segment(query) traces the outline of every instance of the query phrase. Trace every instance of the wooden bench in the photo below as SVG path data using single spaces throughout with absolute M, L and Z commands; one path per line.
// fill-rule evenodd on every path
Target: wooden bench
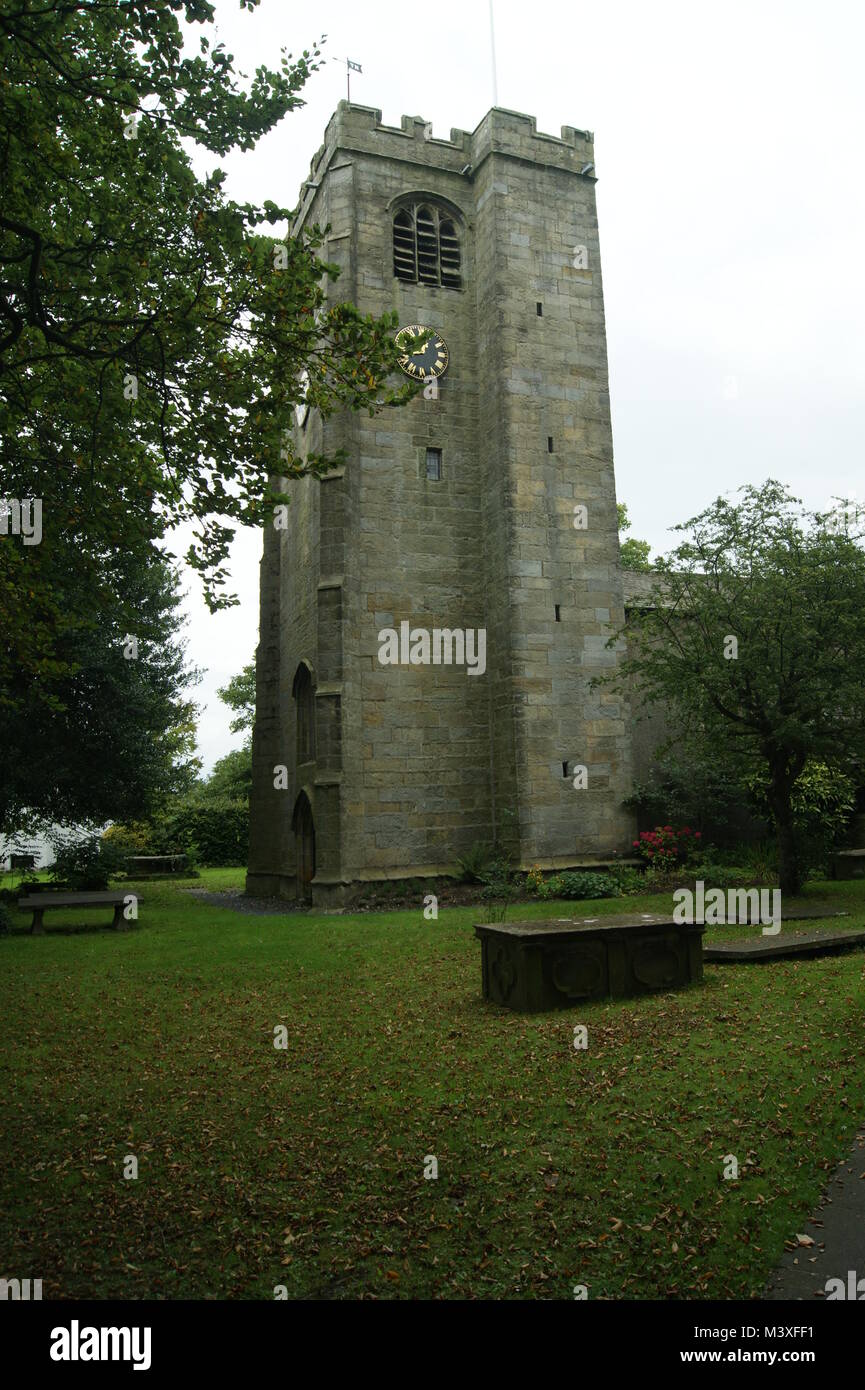
M 31 934 L 44 934 L 43 917 L 47 909 L 95 906 L 113 906 L 114 910 L 112 927 L 117 930 L 125 930 L 127 924 L 123 914 L 127 898 L 133 896 L 125 891 L 106 891 L 78 892 L 43 892 L 33 893 L 19 899 L 17 906 L 22 909 L 32 909 L 33 915 Z

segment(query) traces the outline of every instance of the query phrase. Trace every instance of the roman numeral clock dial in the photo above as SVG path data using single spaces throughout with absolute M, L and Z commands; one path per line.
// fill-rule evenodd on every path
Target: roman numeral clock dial
M 440 378 L 447 369 L 449 361 L 449 351 L 444 340 L 437 331 L 423 325 L 411 325 L 402 328 L 397 332 L 395 341 L 403 350 L 399 359 L 399 365 L 405 374 L 415 380 L 426 380 L 431 377 Z M 430 334 L 423 346 L 413 352 L 410 347 L 411 340 L 422 334 Z

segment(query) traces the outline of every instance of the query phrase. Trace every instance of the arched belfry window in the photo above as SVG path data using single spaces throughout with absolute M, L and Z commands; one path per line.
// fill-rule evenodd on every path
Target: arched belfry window
M 461 287 L 461 258 L 458 228 L 455 220 L 446 210 L 429 201 L 401 206 L 395 213 L 393 223 L 394 274 L 399 280 L 457 289 Z
M 315 759 L 314 691 L 311 670 L 306 662 L 301 662 L 297 669 L 293 682 L 292 693 L 296 706 L 296 719 L 297 747 L 296 760 L 299 765 Z

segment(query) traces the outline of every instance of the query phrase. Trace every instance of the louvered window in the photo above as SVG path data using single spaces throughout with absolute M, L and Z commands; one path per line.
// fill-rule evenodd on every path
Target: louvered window
M 413 218 L 411 212 L 403 210 L 395 215 L 393 227 L 394 273 L 399 279 L 411 282 L 417 281 L 417 260 Z
M 461 285 L 461 259 L 458 232 L 454 220 L 434 205 L 425 203 L 402 208 L 395 214 L 393 224 L 394 275 L 402 281 L 426 284 L 458 289 Z

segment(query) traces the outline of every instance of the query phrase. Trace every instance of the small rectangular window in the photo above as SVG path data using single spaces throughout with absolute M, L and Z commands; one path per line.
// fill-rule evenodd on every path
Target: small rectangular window
M 542 302 L 536 302 L 536 308 L 537 316 L 543 316 L 543 307 Z
M 442 479 L 442 450 L 438 448 L 427 448 L 426 453 L 426 476 L 427 480 L 437 481 Z
M 553 437 L 549 436 L 547 440 L 548 453 L 553 453 Z
M 567 778 L 569 774 L 568 771 L 569 763 L 567 759 L 562 762 L 562 767 L 563 777 Z
M 559 604 L 555 604 L 555 621 L 560 623 L 561 619 L 561 610 Z

